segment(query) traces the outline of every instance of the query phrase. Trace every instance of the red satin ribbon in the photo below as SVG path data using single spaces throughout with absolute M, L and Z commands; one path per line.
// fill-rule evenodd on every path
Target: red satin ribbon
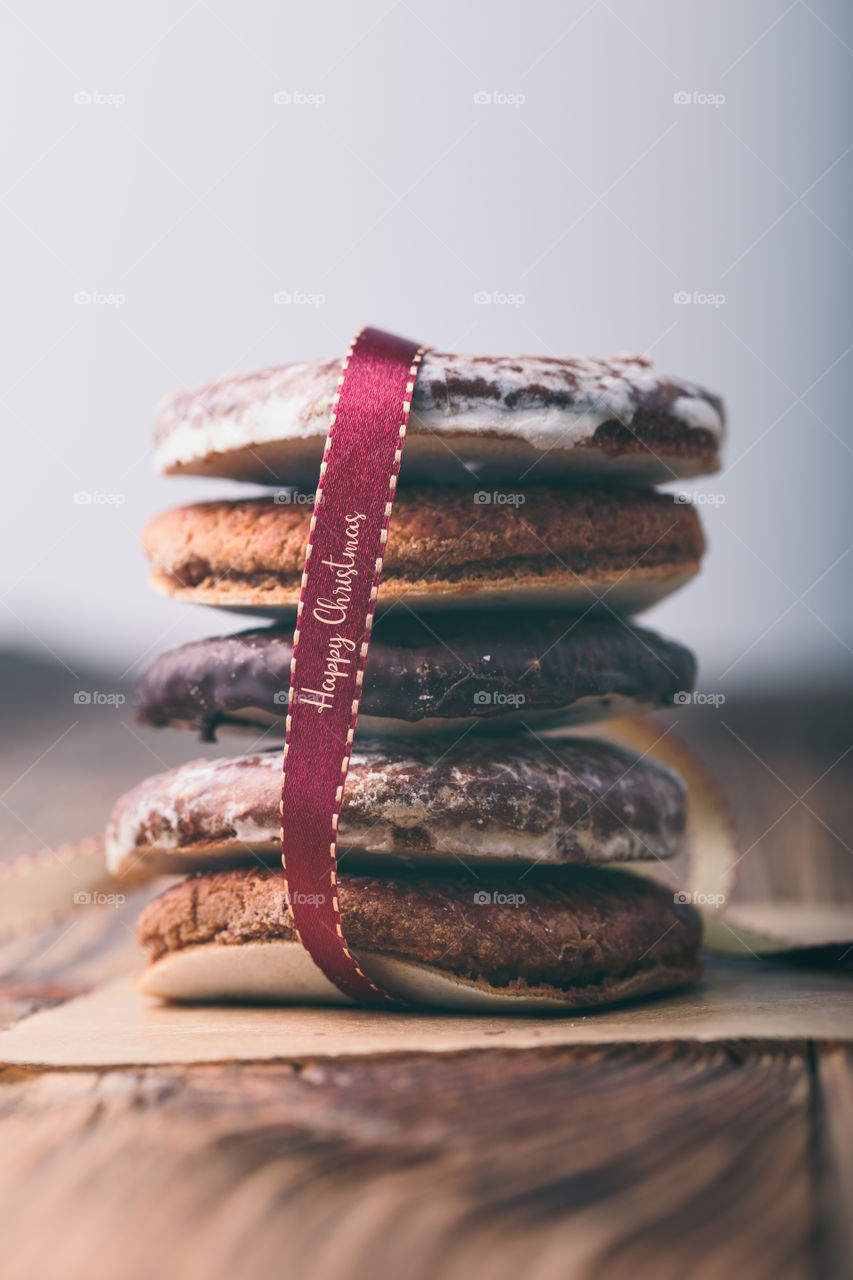
M 282 783 L 282 856 L 288 897 L 299 939 L 320 969 L 343 993 L 362 1004 L 390 1004 L 392 999 L 366 976 L 348 947 L 343 932 L 337 887 L 336 854 L 338 819 L 358 715 L 367 652 L 412 395 L 422 351 L 417 344 L 369 327 L 357 334 L 343 365 L 334 404 L 311 522 L 294 639 Z

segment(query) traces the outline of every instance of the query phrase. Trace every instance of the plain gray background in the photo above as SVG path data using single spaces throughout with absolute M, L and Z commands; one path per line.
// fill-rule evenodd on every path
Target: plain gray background
M 2 101 L 5 124 L 0 203 L 3 300 L 2 644 L 119 674 L 179 640 L 234 626 L 229 617 L 161 600 L 147 590 L 137 534 L 146 517 L 162 506 L 233 492 L 225 482 L 158 480 L 149 465 L 152 407 L 169 388 L 292 358 L 341 353 L 365 320 L 452 350 L 564 354 L 648 351 L 657 365 L 723 392 L 731 415 L 726 472 L 695 487 L 719 498 L 703 508 L 711 551 L 698 582 L 647 616 L 650 623 L 698 650 L 703 689 L 836 678 L 850 658 L 851 447 L 848 400 L 853 272 L 849 235 L 853 14 L 844 2 L 749 0 L 567 3 L 499 0 L 343 3 L 13 3 L 3 4 Z

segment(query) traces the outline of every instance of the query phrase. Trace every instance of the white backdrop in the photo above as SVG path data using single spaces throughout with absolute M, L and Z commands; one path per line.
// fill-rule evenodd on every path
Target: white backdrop
M 0 92 L 6 126 L 0 192 L 2 275 L 3 553 L 2 643 L 122 671 L 159 647 L 232 625 L 229 618 L 160 600 L 147 591 L 137 532 L 157 507 L 229 492 L 227 484 L 155 479 L 147 457 L 153 406 L 166 389 L 265 364 L 341 351 L 364 320 L 455 350 L 549 353 L 649 351 L 659 366 L 724 392 L 731 416 L 727 474 L 701 486 L 726 500 L 705 510 L 711 553 L 697 583 L 649 616 L 650 623 L 691 644 L 702 656 L 702 686 L 834 675 L 849 658 L 851 441 L 847 394 L 851 367 L 850 126 L 853 14 L 844 2 L 756 0 L 555 3 L 550 0 L 432 0 L 295 3 L 115 3 L 6 2 Z

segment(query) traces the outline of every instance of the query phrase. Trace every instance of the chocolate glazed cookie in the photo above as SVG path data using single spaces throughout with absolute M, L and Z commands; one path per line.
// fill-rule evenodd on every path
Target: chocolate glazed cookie
M 689 650 L 650 631 L 615 622 L 546 617 L 532 627 L 528 618 L 477 613 L 436 619 L 435 631 L 415 618 L 390 615 L 376 625 L 366 668 L 360 723 L 364 732 L 391 732 L 432 730 L 477 723 L 495 731 L 546 722 L 574 723 L 671 704 L 677 692 L 692 689 L 696 665 Z M 214 740 L 218 727 L 254 731 L 277 722 L 284 728 L 292 651 L 291 629 L 270 627 L 188 643 L 158 656 L 141 675 L 136 688 L 137 718 L 147 725 L 196 728 L 203 740 Z

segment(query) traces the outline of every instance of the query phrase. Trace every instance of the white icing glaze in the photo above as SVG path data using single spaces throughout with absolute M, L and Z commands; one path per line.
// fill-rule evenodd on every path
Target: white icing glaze
M 448 767 L 449 778 L 439 807 L 430 807 L 415 781 L 425 765 L 401 743 L 366 745 L 353 752 L 340 833 L 340 852 L 358 848 L 378 855 L 422 856 L 415 850 L 408 851 L 400 833 L 422 829 L 429 833 L 429 847 L 421 851 L 428 860 L 440 859 L 565 862 L 567 850 L 579 845 L 583 859 L 596 863 L 673 855 L 677 851 L 665 834 L 623 826 L 603 836 L 596 821 L 579 820 L 567 829 L 560 815 L 557 791 L 573 775 L 572 766 L 559 764 L 533 740 L 515 743 L 511 759 L 493 758 L 490 742 L 471 743 L 472 761 Z M 119 801 L 105 832 L 109 869 L 121 875 L 140 864 L 205 869 L 228 858 L 232 865 L 253 863 L 256 855 L 278 850 L 279 822 L 275 806 L 263 804 L 263 797 L 277 794 L 281 765 L 278 750 L 259 755 L 196 761 L 148 781 Z M 524 793 L 543 785 L 540 802 L 549 807 L 550 822 L 542 829 L 530 831 L 524 818 L 518 823 L 471 819 L 471 780 L 481 753 L 488 775 L 506 774 L 520 814 L 525 805 Z M 606 793 L 606 780 L 588 760 L 584 781 L 594 794 Z M 181 837 L 188 824 L 194 834 L 188 843 Z M 410 788 L 400 784 L 409 776 L 414 780 Z
M 724 429 L 721 415 L 696 384 L 655 373 L 646 357 L 622 354 L 605 359 L 574 357 L 558 361 L 533 356 L 495 358 L 427 352 L 424 358 L 409 421 L 409 434 L 478 434 L 497 431 L 539 450 L 567 450 L 589 440 L 600 425 L 614 419 L 630 425 L 640 399 L 666 386 L 672 396 L 667 412 L 688 428 L 701 426 L 719 440 Z M 324 439 L 337 379 L 338 361 L 322 360 L 264 370 L 255 375 L 225 380 L 194 392 L 177 392 L 163 401 L 158 412 L 156 462 L 160 471 L 189 464 L 203 457 L 281 441 Z M 550 393 L 570 398 L 559 406 L 540 403 Z M 482 391 L 457 392 L 460 381 L 482 385 Z
M 717 434 L 719 430 L 719 415 L 712 405 L 699 397 L 679 396 L 673 404 L 673 413 L 689 427 L 705 429 Z

